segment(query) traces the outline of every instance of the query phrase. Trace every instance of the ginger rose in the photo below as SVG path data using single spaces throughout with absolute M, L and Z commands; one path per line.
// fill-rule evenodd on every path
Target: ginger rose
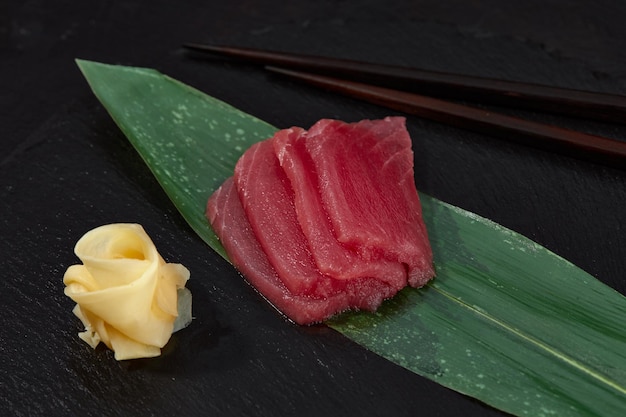
M 84 264 L 70 266 L 64 276 L 65 294 L 77 303 L 73 311 L 85 326 L 85 331 L 79 334 L 80 338 L 94 348 L 102 341 L 115 352 L 115 360 L 160 356 L 161 349 L 169 340 L 173 332 L 187 326 L 191 320 L 191 295 L 185 284 L 191 273 L 181 264 L 165 263 L 152 241 L 139 224 L 111 224 L 96 228 L 86 233 L 76 244 L 75 253 Z

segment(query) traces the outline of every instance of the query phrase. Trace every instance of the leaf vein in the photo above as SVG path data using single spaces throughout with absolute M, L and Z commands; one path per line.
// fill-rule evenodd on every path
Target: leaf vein
M 554 348 L 508 324 L 465 302 L 438 286 L 433 285 L 432 288 L 447 298 L 481 317 L 510 332 L 520 338 L 544 350 L 558 359 L 586 374 L 593 378 L 610 387 L 620 393 L 626 395 L 626 387 L 623 387 L 616 382 L 599 373 L 579 362 L 576 359 L 554 349 Z

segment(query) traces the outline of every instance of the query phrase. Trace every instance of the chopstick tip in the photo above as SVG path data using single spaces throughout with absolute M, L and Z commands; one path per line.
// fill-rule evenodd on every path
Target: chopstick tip
M 188 49 L 196 51 L 203 51 L 212 52 L 220 49 L 220 47 L 215 45 L 203 44 L 191 42 L 187 43 L 182 44 L 182 47 Z

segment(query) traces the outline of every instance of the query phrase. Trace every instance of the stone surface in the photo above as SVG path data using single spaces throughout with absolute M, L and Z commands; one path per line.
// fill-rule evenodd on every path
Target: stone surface
M 53 2 L 11 0 L 0 5 L 0 248 L 2 274 L 0 344 L 0 408 L 14 415 L 279 415 L 381 415 L 496 416 L 502 413 L 417 376 L 370 353 L 322 325 L 304 329 L 288 323 L 238 277 L 233 268 L 196 238 L 133 150 L 88 89 L 72 59 L 78 58 L 156 68 L 280 127 L 308 126 L 324 116 L 351 121 L 394 114 L 386 109 L 310 88 L 250 66 L 219 59 L 193 59 L 179 47 L 184 42 L 211 42 L 335 56 L 614 93 L 626 93 L 626 6 L 620 1 L 441 1 L 381 1 L 257 2 L 250 1 L 208 2 L 125 1 L 95 5 L 69 0 Z M 508 143 L 409 116 L 407 125 L 414 139 L 417 188 L 436 197 L 489 218 L 537 241 L 625 294 L 626 234 L 625 226 L 626 172 Z M 92 227 L 111 222 L 137 222 L 143 225 L 167 261 L 184 263 L 192 272 L 189 286 L 194 295 L 194 323 L 175 336 L 160 359 L 117 363 L 107 349 L 92 350 L 78 339 L 79 324 L 71 312 L 72 302 L 63 295 L 62 272 L 77 260 L 71 250 L 80 236 Z M 626 140 L 626 128 L 513 110 L 512 113 Z

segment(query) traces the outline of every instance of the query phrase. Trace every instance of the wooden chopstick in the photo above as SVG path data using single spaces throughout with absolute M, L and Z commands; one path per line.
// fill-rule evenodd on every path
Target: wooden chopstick
M 401 67 L 306 55 L 213 45 L 203 45 L 191 43 L 183 46 L 191 50 L 238 58 L 252 62 L 338 77 L 346 78 L 368 84 L 374 84 L 404 91 L 409 91 L 436 97 L 456 99 L 537 110 L 599 121 L 626 124 L 626 100 L 625 96 L 558 88 L 534 84 L 492 79 Z
M 614 166 L 622 169 L 626 168 L 626 142 L 593 135 L 535 122 L 420 95 L 321 75 L 267 66 L 268 70 L 320 87 L 435 121 L 520 143 L 538 148 L 557 152 L 577 158 Z

